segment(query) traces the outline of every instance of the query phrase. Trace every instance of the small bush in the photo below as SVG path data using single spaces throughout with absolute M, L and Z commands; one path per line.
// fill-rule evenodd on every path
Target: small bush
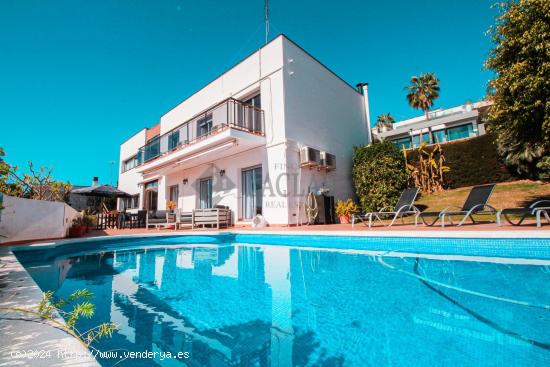
M 353 161 L 353 181 L 356 194 L 364 211 L 375 211 L 387 206 L 392 206 L 396 204 L 403 189 L 407 186 L 408 176 L 405 169 L 405 161 L 402 152 L 390 142 L 380 142 L 372 145 L 354 148 Z
M 446 188 L 457 188 L 482 184 L 504 182 L 514 180 L 513 176 L 499 158 L 493 135 L 488 134 L 466 140 L 447 143 L 442 145 L 445 156 L 445 165 L 449 167 L 450 171 L 446 173 L 444 179 Z M 409 161 L 418 161 L 418 150 L 413 150 L 408 152 Z M 431 146 L 425 149 L 433 149 Z
M 353 201 L 352 199 L 348 199 L 345 201 L 338 200 L 337 202 L 335 211 L 338 217 L 345 216 L 349 216 L 355 214 L 359 211 L 357 206 Z

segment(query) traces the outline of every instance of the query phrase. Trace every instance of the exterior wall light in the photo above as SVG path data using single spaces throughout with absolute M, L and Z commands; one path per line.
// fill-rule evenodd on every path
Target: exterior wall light
M 223 169 L 219 171 L 220 178 L 221 176 L 222 178 L 225 174 L 225 170 Z
M 182 182 L 184 186 L 185 185 L 188 183 L 188 179 L 186 177 L 185 180 L 184 178 Z

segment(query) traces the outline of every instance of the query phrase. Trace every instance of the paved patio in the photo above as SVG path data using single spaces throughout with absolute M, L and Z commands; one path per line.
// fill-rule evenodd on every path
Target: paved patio
M 392 233 L 398 236 L 403 233 L 418 232 L 434 233 L 449 232 L 470 232 L 474 231 L 479 232 L 491 232 L 496 233 L 514 231 L 541 231 L 550 232 L 550 225 L 544 225 L 538 229 L 534 221 L 520 226 L 514 226 L 507 224 L 498 227 L 495 223 L 485 223 L 473 225 L 467 224 L 460 226 L 446 226 L 443 228 L 439 226 L 430 227 L 422 225 L 414 226 L 413 224 L 397 225 L 390 227 L 385 227 L 379 224 L 370 228 L 362 223 L 356 224 L 353 228 L 351 224 L 346 224 L 287 226 L 275 225 L 256 229 L 244 224 L 238 224 L 228 229 L 209 229 L 193 230 L 190 228 L 185 228 L 177 230 L 170 228 L 157 230 L 152 228 L 148 230 L 144 228 L 132 229 L 117 229 L 95 230 L 87 234 L 86 237 L 110 236 L 144 234 L 153 234 L 157 233 L 168 234 L 173 233 L 180 234 L 202 232 L 213 232 L 237 231 L 263 232 L 267 231 L 280 232 L 317 232 L 321 231 L 329 233 L 332 232 L 349 232 L 371 233 L 387 234 Z

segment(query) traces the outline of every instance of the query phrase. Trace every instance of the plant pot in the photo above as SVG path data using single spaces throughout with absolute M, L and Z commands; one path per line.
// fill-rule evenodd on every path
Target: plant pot
M 69 230 L 69 237 L 82 237 L 86 232 L 86 227 L 84 226 L 80 226 L 76 227 L 70 227 Z
M 340 223 L 345 224 L 350 224 L 350 216 L 348 215 L 344 215 L 339 217 Z

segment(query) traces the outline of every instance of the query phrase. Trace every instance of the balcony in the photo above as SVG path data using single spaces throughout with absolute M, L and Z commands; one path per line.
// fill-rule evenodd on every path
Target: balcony
M 188 146 L 203 141 L 211 136 L 219 134 L 224 131 L 231 129 L 260 136 L 264 136 L 264 114 L 261 109 L 245 104 L 233 98 L 230 98 L 199 114 L 175 128 L 160 136 L 154 138 L 138 150 L 137 157 L 137 166 L 141 166 L 158 158 L 183 149 Z

